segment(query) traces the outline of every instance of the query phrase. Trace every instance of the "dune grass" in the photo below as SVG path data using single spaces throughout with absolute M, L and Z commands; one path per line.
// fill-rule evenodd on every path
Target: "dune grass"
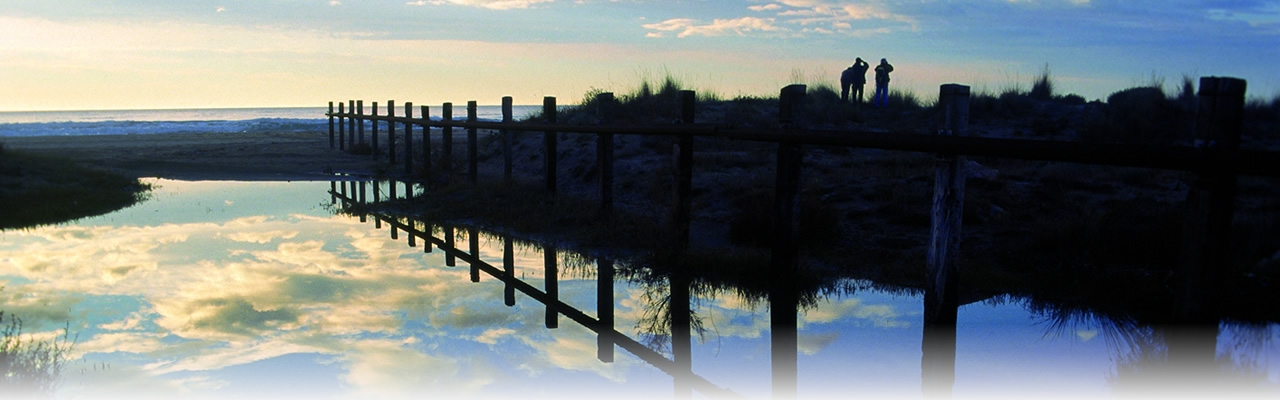
M 0 310 L 0 394 L 22 398 L 37 398 L 52 397 L 74 343 L 68 331 L 64 331 L 62 335 L 46 341 L 23 336 L 21 319 L 11 314 L 7 315 Z

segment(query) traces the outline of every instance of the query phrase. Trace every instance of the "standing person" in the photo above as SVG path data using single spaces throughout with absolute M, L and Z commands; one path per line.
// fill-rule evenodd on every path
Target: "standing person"
M 888 86 L 890 79 L 888 74 L 894 70 L 892 65 L 887 62 L 887 59 L 882 58 L 880 64 L 876 66 L 875 71 L 876 89 L 873 100 L 877 107 L 886 107 L 888 100 Z
M 865 76 L 866 72 L 869 68 L 869 64 L 859 57 L 852 66 L 843 71 L 841 78 L 841 96 L 842 102 L 848 102 L 850 89 L 853 90 L 855 98 L 854 102 L 860 104 L 863 96 L 866 81 Z

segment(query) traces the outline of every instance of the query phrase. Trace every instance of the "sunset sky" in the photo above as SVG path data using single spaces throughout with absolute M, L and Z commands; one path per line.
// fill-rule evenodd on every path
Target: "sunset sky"
M 412 101 L 422 104 L 476 100 L 481 104 L 497 104 L 502 96 L 514 96 L 517 104 L 540 104 L 542 96 L 558 96 L 562 104 L 576 103 L 592 88 L 627 93 L 645 79 L 658 80 L 670 74 L 690 88 L 725 95 L 774 95 L 786 83 L 837 84 L 839 73 L 858 56 L 873 62 L 885 57 L 896 66 L 892 84 L 931 100 L 941 83 L 957 82 L 994 93 L 1015 86 L 1024 88 L 1047 64 L 1058 90 L 1096 99 L 1125 88 L 1162 80 L 1171 90 L 1186 76 L 1232 76 L 1249 80 L 1249 96 L 1270 99 L 1280 92 L 1280 1 L 1074 0 L 841 1 L 827 0 L 738 1 L 457 0 L 381 1 L 333 0 L 115 0 L 5 0 L 0 7 L 0 111 L 220 107 L 319 106 L 333 100 L 355 99 Z

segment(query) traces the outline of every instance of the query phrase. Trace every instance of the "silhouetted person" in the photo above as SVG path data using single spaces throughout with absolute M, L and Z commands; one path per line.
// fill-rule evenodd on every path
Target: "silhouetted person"
M 888 63 L 886 59 L 882 58 L 880 64 L 875 67 L 876 90 L 874 94 L 873 102 L 878 107 L 886 107 L 888 102 L 888 85 L 890 80 L 889 75 L 893 70 L 893 66 Z
M 870 65 L 860 58 L 857 58 L 854 64 L 842 72 L 841 79 L 841 96 L 842 102 L 848 102 L 850 89 L 854 91 L 855 103 L 861 103 L 864 91 L 866 80 L 865 75 Z

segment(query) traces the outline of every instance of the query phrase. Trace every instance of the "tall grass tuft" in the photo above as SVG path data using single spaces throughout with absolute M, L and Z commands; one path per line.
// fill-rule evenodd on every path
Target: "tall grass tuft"
M 4 312 L 0 311 L 0 394 L 22 398 L 51 397 L 57 386 L 60 376 L 74 343 L 66 329 L 62 335 L 49 341 L 34 341 L 30 338 L 23 340 L 21 319 L 10 314 L 6 323 Z
M 1054 99 L 1054 85 L 1050 77 L 1050 69 L 1048 64 L 1046 64 L 1040 74 L 1036 76 L 1035 80 L 1033 81 L 1031 89 L 1028 94 L 1030 98 L 1037 100 L 1046 101 Z

